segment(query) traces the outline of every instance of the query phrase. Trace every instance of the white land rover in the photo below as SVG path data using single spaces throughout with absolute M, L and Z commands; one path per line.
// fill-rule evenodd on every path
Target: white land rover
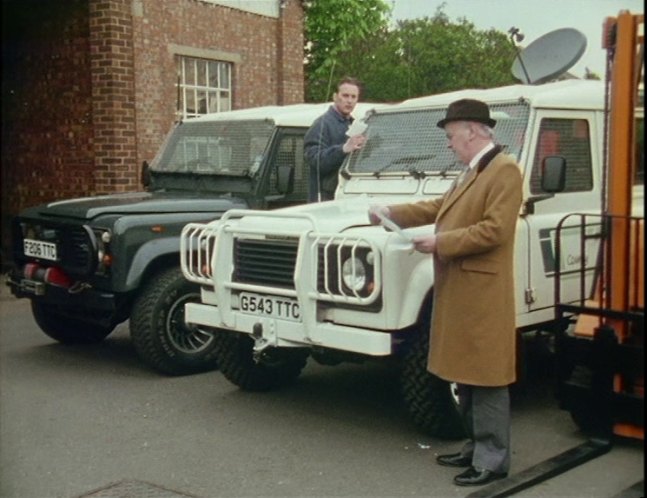
M 600 211 L 603 156 L 604 111 L 604 83 L 597 81 L 572 80 L 535 86 L 519 85 L 483 90 L 467 90 L 406 101 L 367 114 L 367 146 L 347 159 L 342 169 L 335 200 L 272 211 L 229 210 L 218 222 L 185 225 L 181 239 L 181 263 L 185 278 L 201 285 L 201 303 L 186 304 L 186 321 L 215 332 L 218 365 L 228 380 L 246 390 L 266 390 L 297 378 L 309 357 L 329 365 L 348 359 L 397 356 L 402 362 L 402 385 L 404 401 L 415 423 L 429 434 L 454 438 L 462 433 L 447 383 L 426 372 L 428 333 L 434 278 L 430 256 L 415 252 L 404 235 L 368 224 L 367 212 L 370 205 L 404 202 L 443 194 L 462 169 L 448 148 L 444 132 L 436 126 L 451 101 L 467 97 L 487 101 L 496 120 L 496 141 L 517 158 L 524 178 L 524 201 L 518 219 L 515 260 L 517 324 L 519 331 L 547 329 L 554 318 L 554 271 L 558 263 L 564 271 L 591 272 L 596 261 L 582 261 L 581 254 L 593 254 L 599 241 L 600 226 L 587 227 L 583 253 L 579 228 L 562 239 L 561 261 L 555 262 L 554 239 L 557 224 L 568 212 Z M 565 184 L 556 195 L 542 190 L 542 170 L 548 156 L 553 165 L 565 160 Z M 561 300 L 580 298 L 579 279 L 574 276 L 572 283 L 562 281 Z M 433 226 L 406 229 L 405 234 L 427 233 Z M 642 195 L 642 185 L 635 188 L 637 195 Z

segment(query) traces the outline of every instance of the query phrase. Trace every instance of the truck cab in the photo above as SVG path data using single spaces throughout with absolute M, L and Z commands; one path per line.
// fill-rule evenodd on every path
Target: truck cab
M 445 114 L 448 104 L 463 97 L 486 101 L 496 122 L 495 141 L 516 158 L 523 177 L 523 204 L 518 216 L 515 247 L 516 319 L 519 332 L 548 329 L 554 320 L 554 277 L 556 269 L 580 268 L 577 227 L 563 237 L 562 258 L 555 260 L 555 226 L 572 209 L 596 211 L 600 209 L 604 122 L 604 82 L 570 80 L 540 85 L 519 85 L 490 89 L 473 89 L 415 99 L 375 111 L 366 117 L 367 143 L 363 149 L 351 155 L 343 165 L 335 200 L 268 212 L 232 210 L 213 223 L 186 225 L 182 235 L 181 265 L 185 278 L 201 287 L 201 301 L 186 304 L 186 322 L 213 331 L 221 371 L 233 383 L 248 390 L 265 390 L 296 379 L 309 357 L 326 365 L 345 360 L 394 357 L 402 362 L 402 395 L 413 420 L 427 433 L 442 437 L 457 437 L 463 431 L 453 405 L 449 385 L 426 371 L 429 325 L 434 284 L 433 268 L 429 256 L 414 251 L 408 237 L 434 230 L 433 226 L 411 228 L 400 233 L 369 224 L 367 212 L 371 205 L 410 202 L 444 194 L 463 169 L 447 146 L 445 134 L 435 125 Z M 558 192 L 545 190 L 545 168 L 556 161 L 564 166 L 563 188 Z M 564 283 L 563 298 L 577 298 L 576 279 Z M 587 244 L 599 245 L 599 226 L 590 226 Z M 643 185 L 638 185 L 634 195 L 643 197 Z M 587 273 L 593 275 L 593 260 Z
M 286 106 L 271 106 L 205 115 L 176 123 L 151 164 L 143 167 L 142 178 L 146 191 L 104 195 L 57 201 L 23 210 L 13 221 L 13 266 L 7 282 L 15 296 L 30 299 L 35 320 L 45 334 L 62 343 L 93 343 L 103 340 L 119 323 L 129 320 L 130 332 L 137 352 L 151 367 L 168 374 L 185 374 L 216 368 L 212 334 L 199 327 L 185 326 L 184 303 L 199 300 L 199 286 L 184 279 L 179 267 L 180 229 L 188 222 L 207 222 L 218 218 L 229 209 L 268 210 L 302 203 L 307 200 L 308 170 L 303 158 L 303 136 L 314 120 L 328 109 L 330 104 L 299 104 Z M 357 113 L 365 111 L 369 106 L 365 104 L 356 108 Z

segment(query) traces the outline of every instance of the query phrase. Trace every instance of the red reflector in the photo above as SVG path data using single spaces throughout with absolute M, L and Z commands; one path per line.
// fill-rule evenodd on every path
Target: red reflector
M 26 263 L 23 269 L 23 276 L 28 279 L 33 279 L 35 274 L 39 267 L 39 265 L 35 263 Z
M 51 267 L 46 270 L 44 281 L 52 285 L 63 287 L 69 287 L 72 285 L 72 281 L 63 271 L 55 267 Z

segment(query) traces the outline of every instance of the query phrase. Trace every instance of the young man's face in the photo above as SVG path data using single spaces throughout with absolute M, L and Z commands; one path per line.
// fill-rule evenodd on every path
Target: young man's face
M 334 105 L 338 112 L 344 116 L 349 116 L 357 104 L 359 97 L 359 88 L 355 85 L 346 83 L 341 85 L 338 90 L 333 96 Z

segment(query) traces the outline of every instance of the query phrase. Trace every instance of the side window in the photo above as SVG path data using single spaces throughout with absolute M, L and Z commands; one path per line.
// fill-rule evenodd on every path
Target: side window
M 591 191 L 593 187 L 589 122 L 584 119 L 565 119 L 547 118 L 541 120 L 539 135 L 532 168 L 530 182 L 530 190 L 532 194 L 541 194 L 541 175 L 542 161 L 546 156 L 557 155 L 564 157 L 567 163 L 565 192 Z
M 279 166 L 288 166 L 294 168 L 294 190 L 286 196 L 286 200 L 305 200 L 307 197 L 308 186 L 307 185 L 307 167 L 304 158 L 304 152 L 303 147 L 304 139 L 303 135 L 286 134 L 281 137 L 276 149 L 274 160 L 270 175 L 269 193 L 274 195 L 278 194 L 277 185 L 277 170 Z

